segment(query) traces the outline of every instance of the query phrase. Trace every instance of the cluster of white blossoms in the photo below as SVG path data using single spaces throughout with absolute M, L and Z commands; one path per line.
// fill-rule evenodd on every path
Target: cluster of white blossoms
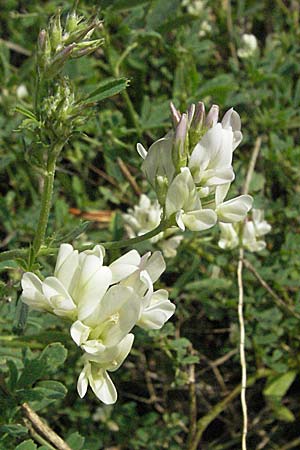
M 148 151 L 139 143 L 137 147 L 138 152 L 143 159 L 142 168 L 148 180 L 155 191 L 159 202 L 163 210 L 163 220 L 167 220 L 172 226 L 176 225 L 183 231 L 187 228 L 193 231 L 203 231 L 212 227 L 219 221 L 226 223 L 234 223 L 243 220 L 252 206 L 253 198 L 247 194 L 225 201 L 230 186 L 235 177 L 232 165 L 233 152 L 242 140 L 240 116 L 232 108 L 225 114 L 221 122 L 218 121 L 219 107 L 214 104 L 206 116 L 204 103 L 200 102 L 196 105 L 192 104 L 186 113 L 181 114 L 171 103 L 171 109 L 174 127 L 167 135 L 152 144 Z
M 49 312 L 73 322 L 70 331 L 72 339 L 83 351 L 83 368 L 79 376 L 77 387 L 80 397 L 85 396 L 89 384 L 97 397 L 106 404 L 113 404 L 117 398 L 117 391 L 107 372 L 116 371 L 126 358 L 132 347 L 134 336 L 131 331 L 136 324 L 145 329 L 160 329 L 175 311 L 175 305 L 168 300 L 168 292 L 162 289 L 154 291 L 153 285 L 166 268 L 161 252 L 148 253 L 141 257 L 136 250 L 131 250 L 108 266 L 103 265 L 105 251 L 102 246 L 96 245 L 93 250 L 88 250 L 80 253 L 69 244 L 62 244 L 59 250 L 54 275 L 42 280 L 32 272 L 25 272 L 22 279 L 22 301 L 34 309 Z
M 241 47 L 237 50 L 237 54 L 239 58 L 244 59 L 250 58 L 256 54 L 258 49 L 258 44 L 255 36 L 256 35 L 244 33 L 246 34 L 243 34 L 241 40 L 242 43 Z
M 133 208 L 129 208 L 126 213 L 123 214 L 123 218 L 125 223 L 125 228 L 130 238 L 143 235 L 157 227 L 160 224 L 163 211 L 158 201 L 156 200 L 152 202 L 149 197 L 142 193 L 139 200 L 139 204 L 134 206 Z M 150 242 L 158 245 L 166 258 L 175 257 L 177 252 L 177 248 L 183 239 L 183 235 L 174 235 L 176 228 L 170 228 L 161 232 L 150 239 Z
M 221 236 L 218 244 L 222 249 L 233 249 L 241 245 L 243 248 L 252 252 L 256 252 L 265 249 L 266 243 L 263 237 L 271 231 L 271 226 L 268 222 L 264 220 L 264 214 L 262 210 L 258 209 L 252 209 L 252 220 L 247 220 L 242 223 L 231 224 L 227 223 L 220 223 Z

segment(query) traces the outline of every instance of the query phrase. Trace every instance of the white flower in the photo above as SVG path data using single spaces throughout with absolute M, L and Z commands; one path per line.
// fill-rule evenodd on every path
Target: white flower
M 219 222 L 221 234 L 218 244 L 222 249 L 232 249 L 239 246 L 239 234 L 242 240 L 241 245 L 247 250 L 252 252 L 261 251 L 266 247 L 266 243 L 262 237 L 271 230 L 271 226 L 264 220 L 264 215 L 262 210 L 254 209 L 252 212 L 252 220 L 247 220 L 243 223 L 239 222 L 233 224 Z
M 157 227 L 160 224 L 163 211 L 157 200 L 153 202 L 144 194 L 142 194 L 139 201 L 139 204 L 134 206 L 134 208 L 129 208 L 126 214 L 123 214 L 123 218 L 125 223 L 125 227 L 130 238 L 137 236 L 143 235 Z M 173 236 L 176 231 L 176 228 L 169 228 L 150 239 L 150 242 L 154 244 L 157 243 L 162 250 L 165 257 L 176 257 L 176 250 L 184 236 Z
M 218 245 L 223 249 L 232 249 L 237 247 L 239 243 L 238 233 L 233 224 L 229 223 L 224 223 L 220 222 L 219 224 L 221 233 L 220 238 Z
M 262 236 L 270 232 L 272 227 L 271 226 L 268 222 L 264 220 L 264 211 L 260 209 L 253 209 L 252 212 L 252 220 L 254 225 L 256 236 Z
M 253 198 L 248 195 L 242 195 L 227 201 L 223 201 L 226 196 L 230 186 L 230 184 L 225 184 L 216 187 L 215 203 L 216 205 L 215 210 L 218 216 L 220 222 L 230 223 L 239 222 L 244 219 L 251 208 L 253 203 Z
M 221 123 L 216 123 L 213 127 L 208 130 L 193 150 L 189 162 L 189 167 L 194 179 L 195 183 L 203 188 L 209 188 L 227 183 L 233 181 L 234 175 L 232 164 L 232 158 L 233 152 L 242 140 L 241 125 L 239 115 L 231 108 L 224 116 Z M 211 191 L 206 190 L 207 194 Z
M 164 137 L 158 140 L 151 145 L 148 152 L 146 150 L 139 142 L 137 145 L 137 151 L 144 160 L 142 168 L 148 180 L 154 189 L 156 191 L 161 188 L 160 184 L 168 183 L 173 179 L 175 172 L 175 168 L 173 162 L 172 152 L 173 144 L 173 139 L 174 133 L 170 132 Z
M 184 231 L 186 227 L 193 231 L 200 231 L 208 229 L 215 225 L 217 218 L 215 212 L 210 209 L 202 209 L 200 199 L 190 171 L 187 167 L 181 169 L 181 173 L 175 177 L 168 190 L 166 200 L 166 216 L 169 217 L 175 214 L 176 221 L 179 228 Z
M 158 226 L 161 220 L 162 209 L 157 200 L 153 202 L 144 194 L 142 194 L 139 201 L 139 205 L 135 205 L 133 209 L 129 208 L 126 214 L 123 214 L 123 218 L 125 222 L 129 237 L 131 238 L 142 235 L 152 230 Z M 162 238 L 163 233 L 160 233 L 150 240 L 153 244 Z
M 263 210 L 257 209 L 252 210 L 252 221 L 249 221 L 244 224 L 243 233 L 243 244 L 245 248 L 252 252 L 261 251 L 266 247 L 266 243 L 262 237 L 266 234 L 270 232 L 271 227 L 264 219 L 264 214 Z
M 257 51 L 258 47 L 257 41 L 256 37 L 252 34 L 243 34 L 242 37 L 242 47 L 237 50 L 237 53 L 240 58 L 244 59 L 252 57 Z
M 128 334 L 124 339 L 115 346 L 108 348 L 100 355 L 96 356 L 85 353 L 83 357 L 84 363 L 84 367 L 79 376 L 77 386 L 79 397 L 84 398 L 89 384 L 97 398 L 106 404 L 112 404 L 116 402 L 117 398 L 117 391 L 112 381 L 107 372 L 113 372 L 118 369 L 126 358 L 130 351 L 133 343 L 134 338 L 133 334 Z
M 121 285 L 131 287 L 141 298 L 141 306 L 139 318 L 137 325 L 147 329 L 160 329 L 164 324 L 174 313 L 175 309 L 175 305 L 168 300 L 168 292 L 165 290 L 154 291 L 153 285 L 166 268 L 161 252 L 156 251 L 151 256 L 151 252 L 146 253 L 141 259 L 138 270 L 121 282 Z
M 43 282 L 34 274 L 28 271 L 24 274 L 21 282 L 23 290 L 22 295 L 22 301 L 35 309 L 48 311 L 60 316 L 74 320 L 78 319 L 83 321 L 96 312 L 99 305 L 110 285 L 118 281 L 114 279 L 111 268 L 103 265 L 103 259 L 105 252 L 104 248 L 98 245 L 92 250 L 85 251 L 80 253 L 69 244 L 62 244 L 60 247 L 54 272 L 54 276 L 47 277 Z M 119 271 L 118 277 L 121 279 L 126 277 L 136 270 L 140 260 L 140 255 L 134 250 L 133 250 L 117 260 L 111 265 L 114 269 L 114 276 L 116 276 L 116 271 L 115 267 L 117 266 Z

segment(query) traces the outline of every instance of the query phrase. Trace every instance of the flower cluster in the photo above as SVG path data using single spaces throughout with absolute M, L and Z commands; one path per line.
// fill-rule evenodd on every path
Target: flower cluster
M 159 202 L 163 209 L 163 219 L 167 219 L 172 225 L 176 224 L 182 230 L 189 229 L 193 231 L 200 231 L 208 229 L 215 225 L 218 220 L 227 223 L 232 223 L 242 221 L 252 206 L 252 197 L 248 195 L 242 195 L 233 199 L 225 201 L 231 183 L 235 177 L 232 165 L 233 152 L 242 140 L 240 117 L 232 108 L 223 116 L 222 122 L 218 122 L 219 108 L 214 104 L 206 116 L 204 104 L 200 101 L 196 106 L 192 104 L 186 113 L 180 114 L 171 103 L 171 109 L 174 127 L 166 136 L 153 143 L 148 151 L 139 143 L 137 147 L 138 152 L 143 159 L 142 168 L 148 180 L 156 192 Z
M 247 59 L 253 57 L 258 51 L 258 44 L 255 35 L 251 34 L 243 34 L 241 40 L 242 45 L 241 46 L 237 51 L 237 55 L 242 59 Z
M 47 311 L 71 321 L 70 333 L 73 340 L 83 351 L 83 369 L 80 374 L 77 386 L 80 397 L 84 396 L 89 385 L 97 397 L 106 404 L 114 403 L 117 398 L 117 391 L 107 372 L 116 371 L 130 352 L 135 336 L 130 332 L 136 324 L 145 329 L 159 329 L 173 315 L 175 307 L 168 299 L 168 292 L 162 289 L 154 291 L 153 285 L 165 269 L 165 262 L 160 252 L 148 253 L 141 257 L 136 250 L 131 250 L 108 266 L 103 265 L 105 251 L 103 247 L 98 245 L 92 249 L 80 253 L 69 244 L 62 244 L 59 250 L 54 275 L 46 278 L 42 281 L 34 273 L 26 272 L 22 279 L 22 301 L 36 310 Z
M 220 223 L 221 236 L 218 245 L 223 249 L 232 249 L 241 246 L 247 250 L 254 252 L 263 250 L 266 246 L 266 243 L 263 238 L 265 234 L 269 233 L 271 229 L 271 225 L 264 220 L 264 214 L 262 210 L 258 209 L 252 209 L 252 220 L 248 220 L 242 223 L 233 224 L 225 223 Z
M 163 211 L 157 200 L 151 202 L 150 198 L 144 194 L 142 194 L 139 201 L 139 204 L 134 206 L 134 208 L 129 208 L 126 213 L 123 214 L 123 218 L 125 223 L 125 227 L 130 238 L 143 235 L 157 227 L 160 223 Z M 162 251 L 165 257 L 175 257 L 177 248 L 184 237 L 182 235 L 174 235 L 176 228 L 170 228 L 158 234 L 150 239 L 150 243 L 157 243 L 158 246 Z

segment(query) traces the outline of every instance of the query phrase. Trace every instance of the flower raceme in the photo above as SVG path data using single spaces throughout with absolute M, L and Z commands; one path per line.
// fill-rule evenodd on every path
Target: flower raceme
M 136 145 L 138 152 L 143 159 L 142 168 L 150 183 L 156 192 L 158 200 L 164 212 L 164 219 L 174 218 L 174 223 L 182 230 L 187 228 L 193 231 L 200 231 L 208 229 L 215 225 L 218 220 L 227 223 L 233 223 L 243 220 L 252 205 L 252 197 L 244 195 L 225 201 L 231 183 L 235 177 L 232 165 L 233 152 L 242 140 L 241 125 L 239 115 L 231 108 L 224 116 L 221 122 L 218 122 L 219 107 L 214 104 L 206 116 L 203 102 L 199 102 L 196 106 L 192 104 L 186 113 L 181 114 L 171 103 L 171 110 L 174 126 L 174 130 L 169 131 L 166 136 L 152 144 L 148 151 L 140 144 Z
M 168 299 L 168 292 L 164 290 L 154 291 L 153 284 L 165 269 L 165 262 L 160 252 L 148 253 L 142 257 L 136 250 L 131 250 L 108 266 L 103 265 L 105 251 L 102 246 L 96 245 L 93 250 L 88 250 L 80 253 L 69 244 L 62 244 L 59 250 L 54 275 L 41 280 L 34 273 L 26 272 L 22 279 L 22 301 L 34 309 L 49 312 L 72 321 L 70 331 L 72 339 L 84 352 L 84 367 L 78 382 L 78 391 L 81 397 L 85 394 L 88 382 L 99 399 L 106 403 L 116 402 L 116 391 L 107 373 L 117 369 L 130 351 L 134 337 L 130 332 L 135 325 L 148 329 L 159 329 L 173 315 L 175 307 Z

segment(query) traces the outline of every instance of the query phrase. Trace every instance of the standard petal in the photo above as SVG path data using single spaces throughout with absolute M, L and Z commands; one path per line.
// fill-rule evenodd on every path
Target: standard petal
M 135 249 L 130 251 L 113 262 L 109 267 L 112 273 L 112 284 L 117 283 L 122 280 L 126 278 L 138 269 L 141 259 L 139 254 Z
M 73 249 L 73 247 L 69 244 L 62 244 L 59 251 L 55 269 L 54 272 L 54 276 L 59 279 L 66 289 L 66 290 L 70 290 L 70 287 L 77 271 L 78 271 L 79 257 L 78 251 Z
M 142 165 L 142 168 L 145 174 L 151 185 L 155 188 L 156 182 L 156 177 L 161 176 L 166 177 L 170 181 L 173 179 L 175 171 L 172 155 L 173 141 L 173 136 L 170 136 L 162 138 L 152 144 L 144 161 Z
M 243 220 L 252 206 L 253 202 L 253 198 L 248 195 L 242 195 L 240 196 L 225 202 L 217 206 L 216 210 L 219 220 L 226 223 L 239 222 Z
M 95 270 L 90 277 L 86 280 L 88 276 L 80 278 L 82 283 L 79 287 L 76 293 L 76 300 L 78 304 L 78 319 L 83 321 L 93 314 L 96 310 L 108 288 L 111 283 L 112 278 L 112 274 L 110 269 L 106 266 L 102 266 Z M 92 256 L 87 256 L 86 262 L 88 258 L 97 258 Z M 91 270 L 94 270 L 94 266 L 91 264 Z M 85 267 L 86 276 L 87 274 L 87 267 Z M 86 266 L 89 266 L 88 262 Z
M 23 276 L 21 281 L 21 285 L 23 290 L 21 300 L 26 304 L 34 309 L 39 310 L 52 311 L 51 305 L 48 300 L 44 295 L 42 288 L 42 282 L 34 273 L 30 272 L 26 272 Z

